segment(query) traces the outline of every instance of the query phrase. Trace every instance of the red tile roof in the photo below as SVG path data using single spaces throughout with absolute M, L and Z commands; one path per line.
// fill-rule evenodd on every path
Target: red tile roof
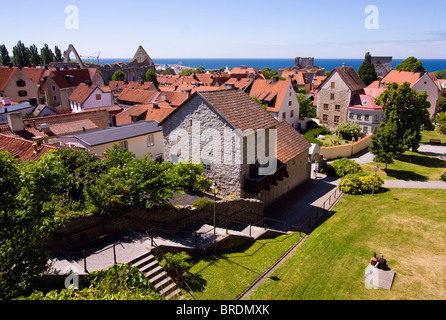
M 68 70 L 63 69 L 58 71 L 56 70 L 52 70 L 49 76 L 52 77 L 55 82 L 59 88 L 66 88 L 75 87 L 87 81 L 92 81 L 90 74 L 88 69 L 66 69 Z M 73 77 L 74 81 L 74 84 L 69 82 L 68 77 Z
M 18 68 L 14 67 L 11 68 L 11 69 L 8 67 L 0 67 L 0 91 L 4 91 L 5 88 L 8 83 Z
M 413 85 L 420 79 L 421 75 L 420 73 L 411 72 L 403 71 L 391 70 L 381 81 L 381 86 L 386 86 L 391 83 L 394 82 L 398 83 L 400 85 L 404 83 L 404 82 L 408 82 L 412 85 Z
M 23 67 L 22 70 L 36 85 L 40 85 L 45 69 L 41 68 L 29 67 Z
M 125 101 L 137 104 L 147 104 L 151 103 L 154 98 L 158 95 L 158 91 L 147 90 L 139 89 L 134 89 L 124 88 L 117 98 L 118 101 Z
M 132 106 L 131 108 L 127 109 L 116 115 L 116 125 L 122 125 L 127 124 L 132 122 L 132 116 L 140 117 L 138 120 L 154 120 L 160 122 L 176 109 L 172 107 L 166 102 L 159 102 L 158 107 L 154 108 L 154 104 L 138 105 Z
M 273 80 L 265 80 L 259 79 L 254 81 L 254 82 L 249 93 L 250 96 L 253 96 L 267 103 L 271 102 L 271 106 L 268 107 L 268 111 L 275 112 L 279 112 L 280 107 L 282 104 L 289 86 L 291 85 L 291 80 L 278 80 L 275 84 Z
M 108 85 L 112 91 L 119 89 L 129 88 L 130 89 L 143 89 L 148 90 L 157 91 L 157 89 L 153 82 L 148 82 L 130 81 L 126 82 L 122 81 L 109 81 Z
M 13 157 L 22 159 L 22 160 L 26 161 L 30 160 L 35 161 L 37 160 L 47 152 L 58 148 L 51 146 L 43 144 L 39 146 L 33 146 L 33 142 L 20 138 L 8 136 L 0 133 L 0 151 L 6 151 L 10 152 Z
M 104 93 L 109 92 L 111 92 L 110 88 L 106 86 L 105 87 L 101 87 L 93 85 L 89 86 L 84 83 L 81 83 L 69 97 L 68 99 L 75 102 L 80 103 L 84 103 L 93 92 L 98 88 Z
M 298 155 L 304 152 L 308 154 L 308 150 L 311 146 L 309 142 L 300 134 L 286 121 L 280 121 L 276 127 L 277 131 L 277 159 L 283 163 L 286 163 Z

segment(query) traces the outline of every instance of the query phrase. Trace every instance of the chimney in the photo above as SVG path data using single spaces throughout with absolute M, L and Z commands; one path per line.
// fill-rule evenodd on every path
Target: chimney
M 116 115 L 114 114 L 110 114 L 110 121 L 109 123 L 110 127 L 115 127 L 117 125 L 116 122 Z
M 346 67 L 346 63 L 342 63 L 342 68 L 345 68 Z
M 35 149 L 36 150 L 38 146 L 39 146 L 43 143 L 44 139 L 44 137 L 40 136 L 36 136 L 32 137 L 32 139 L 33 143 L 34 141 L 33 146 Z
M 24 126 L 21 113 L 8 113 L 7 116 L 8 124 L 12 132 L 19 132 L 24 130 Z
M 233 89 L 235 89 L 235 87 L 234 83 L 225 83 L 224 88 L 224 89 L 228 90 Z
M 273 79 L 273 84 L 277 83 L 279 79 L 279 77 L 278 76 L 274 76 Z
M 48 134 L 50 131 L 50 124 L 48 123 L 41 123 L 40 125 L 40 129 L 44 132 Z

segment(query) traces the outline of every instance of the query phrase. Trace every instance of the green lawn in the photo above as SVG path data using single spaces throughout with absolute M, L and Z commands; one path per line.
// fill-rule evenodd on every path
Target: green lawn
M 193 275 L 192 288 L 200 300 L 231 300 L 236 298 L 240 294 L 281 257 L 293 245 L 299 241 L 300 237 L 298 233 L 296 234 L 285 235 L 272 239 L 259 240 L 252 244 L 239 248 L 220 253 L 216 256 L 212 255 L 200 258 L 190 270 Z
M 387 172 L 385 170 L 385 163 L 378 163 L 374 162 L 361 165 L 365 172 L 370 173 L 374 173 L 374 168 L 377 163 L 379 167 L 378 175 L 384 179 L 393 179 L 411 181 L 439 181 L 441 176 L 446 170 L 446 161 L 439 159 L 435 157 L 408 151 L 402 155 L 400 159 L 395 159 L 393 164 L 389 164 Z
M 352 144 L 356 142 L 355 141 L 351 141 L 345 140 L 338 136 L 334 135 L 325 135 L 325 139 L 324 140 L 320 140 L 324 144 L 321 146 L 326 147 L 328 147 L 338 145 Z M 339 144 L 335 144 L 332 142 L 337 141 L 339 142 Z
M 446 143 L 446 135 L 445 135 L 440 132 L 438 127 L 437 127 L 432 131 L 428 131 L 426 130 L 422 131 L 422 136 L 421 143 L 429 143 L 430 141 L 430 139 L 439 139 L 442 143 Z
M 317 229 L 309 237 L 259 288 L 251 294 L 250 299 L 267 300 L 285 300 L 316 299 L 320 300 L 357 299 L 365 300 L 374 299 L 446 299 L 446 293 L 446 217 L 444 208 L 446 208 L 446 190 L 391 189 L 374 195 L 358 196 L 345 195 L 334 209 L 333 214 Z M 390 267 L 397 273 L 391 290 L 379 289 L 367 289 L 363 281 L 364 272 L 373 253 L 384 254 Z

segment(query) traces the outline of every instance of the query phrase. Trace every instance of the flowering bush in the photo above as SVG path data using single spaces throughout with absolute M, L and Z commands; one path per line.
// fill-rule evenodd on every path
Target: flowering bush
M 330 164 L 327 164 L 323 170 L 327 175 L 337 177 L 341 177 L 341 178 L 349 174 L 361 173 L 362 169 L 358 163 L 353 160 L 350 160 L 346 158 L 341 158 L 343 159 L 338 159 L 334 161 Z
M 357 173 L 355 174 L 350 174 L 343 177 L 340 182 L 339 187 L 342 192 L 355 195 L 360 194 L 368 193 L 372 192 L 373 188 L 377 191 L 384 183 L 383 179 L 372 174 Z

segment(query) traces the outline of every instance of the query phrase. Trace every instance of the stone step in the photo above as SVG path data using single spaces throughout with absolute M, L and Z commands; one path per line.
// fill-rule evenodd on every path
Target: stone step
M 149 278 L 151 277 L 149 276 L 153 276 L 162 271 L 163 271 L 163 268 L 159 265 L 155 266 L 157 267 L 151 269 L 145 273 L 146 277 Z
M 149 262 L 143 266 L 139 268 L 139 270 L 145 273 L 149 271 L 150 269 L 154 268 L 158 265 L 158 261 L 156 260 Z
M 155 284 L 155 289 L 157 289 L 157 290 L 161 288 L 167 284 L 173 281 L 170 277 L 166 276 L 165 278 Z
M 172 300 L 176 295 L 178 299 L 176 300 L 184 300 L 185 298 L 185 296 L 183 295 L 181 295 L 181 290 L 179 289 L 177 289 L 175 290 L 165 297 L 166 300 Z
M 144 266 L 150 262 L 154 260 L 156 261 L 156 258 L 152 255 L 150 254 L 145 257 L 144 257 L 140 260 L 132 264 L 134 266 L 138 268 L 140 268 Z
M 153 284 L 155 284 L 159 281 L 165 277 L 163 276 L 167 276 L 167 273 L 164 271 L 163 271 L 159 273 L 154 276 L 155 277 L 149 278 L 149 282 Z
M 175 288 L 176 288 L 176 282 L 175 284 L 172 280 L 172 283 L 167 286 L 160 291 L 160 293 L 163 297 L 164 296 L 168 293 Z

